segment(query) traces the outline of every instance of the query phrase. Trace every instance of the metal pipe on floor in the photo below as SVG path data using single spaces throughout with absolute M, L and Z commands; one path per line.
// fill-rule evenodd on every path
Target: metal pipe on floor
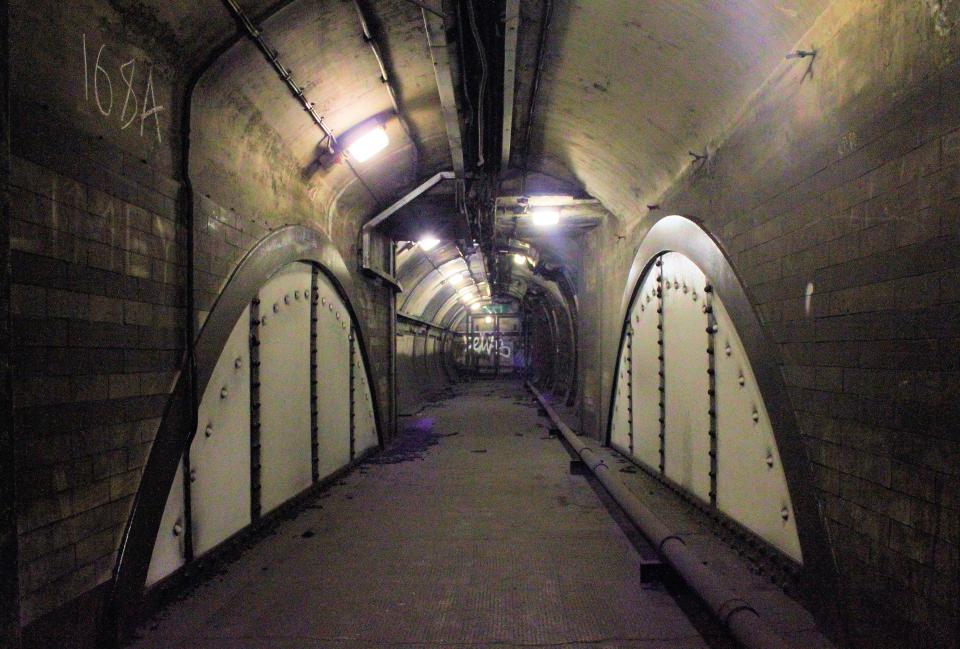
M 528 381 L 525 385 L 534 395 L 555 426 L 589 469 L 594 474 L 637 527 L 692 590 L 704 601 L 719 620 L 745 649 L 789 649 L 792 645 L 772 629 L 748 602 L 725 586 L 719 576 L 705 565 L 704 561 L 688 548 L 682 536 L 671 531 L 665 522 L 635 496 L 605 463 L 602 457 L 589 447 L 563 422 L 543 395 Z

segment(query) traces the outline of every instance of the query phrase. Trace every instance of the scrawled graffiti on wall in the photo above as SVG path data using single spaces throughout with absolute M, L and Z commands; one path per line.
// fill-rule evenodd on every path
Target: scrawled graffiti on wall
M 157 102 L 154 81 L 154 67 L 150 64 L 141 64 L 141 80 L 137 78 L 137 59 L 132 58 L 118 65 L 112 74 L 102 60 L 108 48 L 107 42 L 96 45 L 88 42 L 87 33 L 82 33 L 81 44 L 83 67 L 83 92 L 85 101 L 94 105 L 102 116 L 114 120 L 121 131 L 138 126 L 141 138 L 154 130 L 158 144 L 162 142 L 160 115 L 166 108 Z M 142 73 L 144 66 L 147 73 Z
M 483 333 L 472 336 L 466 336 L 466 347 L 475 353 L 492 357 L 499 354 L 502 359 L 510 361 L 513 357 L 513 347 L 510 342 L 495 334 L 491 333 Z

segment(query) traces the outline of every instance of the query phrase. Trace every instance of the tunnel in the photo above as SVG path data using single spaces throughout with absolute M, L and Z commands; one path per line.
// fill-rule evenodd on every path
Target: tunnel
M 0 24 L 3 217 L 0 232 L 0 410 L 0 646 L 13 649 L 580 647 L 960 649 L 960 2 L 934 0 L 8 0 Z

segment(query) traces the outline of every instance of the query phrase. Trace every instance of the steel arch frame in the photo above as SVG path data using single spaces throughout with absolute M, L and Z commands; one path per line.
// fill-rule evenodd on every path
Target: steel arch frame
M 690 217 L 671 215 L 661 217 L 649 225 L 634 256 L 619 309 L 621 328 L 614 367 L 619 367 L 628 326 L 628 317 L 644 278 L 661 255 L 668 252 L 678 252 L 688 257 L 706 275 L 734 323 L 743 344 L 769 415 L 794 508 L 804 562 L 799 574 L 799 582 L 809 603 L 827 616 L 834 615 L 831 607 L 839 592 L 837 564 L 830 545 L 821 505 L 816 495 L 810 462 L 780 369 L 782 364 L 780 353 L 757 316 L 729 254 L 700 221 Z M 613 373 L 603 443 L 610 446 L 617 375 Z
M 287 226 L 272 232 L 257 243 L 241 260 L 217 299 L 198 336 L 195 347 L 197 391 L 202 394 L 206 388 L 218 359 L 236 322 L 259 289 L 278 271 L 294 262 L 314 264 L 331 282 L 344 302 L 354 324 L 358 344 L 369 384 L 379 446 L 383 445 L 383 425 L 379 401 L 370 368 L 364 323 L 358 319 L 353 305 L 356 291 L 353 280 L 339 252 L 327 236 L 304 226 Z M 184 357 L 176 384 L 168 400 L 139 484 L 121 541 L 114 570 L 108 612 L 113 618 L 109 623 L 122 626 L 132 615 L 141 600 L 155 542 L 168 495 L 180 461 L 193 436 L 187 361 Z

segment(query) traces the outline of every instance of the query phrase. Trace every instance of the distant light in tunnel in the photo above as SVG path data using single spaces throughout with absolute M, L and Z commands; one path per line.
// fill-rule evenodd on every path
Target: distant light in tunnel
M 377 126 L 360 136 L 346 148 L 351 158 L 362 163 L 372 158 L 389 144 L 389 138 L 383 126 Z
M 428 235 L 423 237 L 418 241 L 419 245 L 423 251 L 428 251 L 432 249 L 439 244 L 439 240 L 431 236 Z
M 546 208 L 542 209 L 537 209 L 532 211 L 532 221 L 535 226 L 545 226 L 556 225 L 560 219 L 560 213 L 559 209 L 553 209 Z

